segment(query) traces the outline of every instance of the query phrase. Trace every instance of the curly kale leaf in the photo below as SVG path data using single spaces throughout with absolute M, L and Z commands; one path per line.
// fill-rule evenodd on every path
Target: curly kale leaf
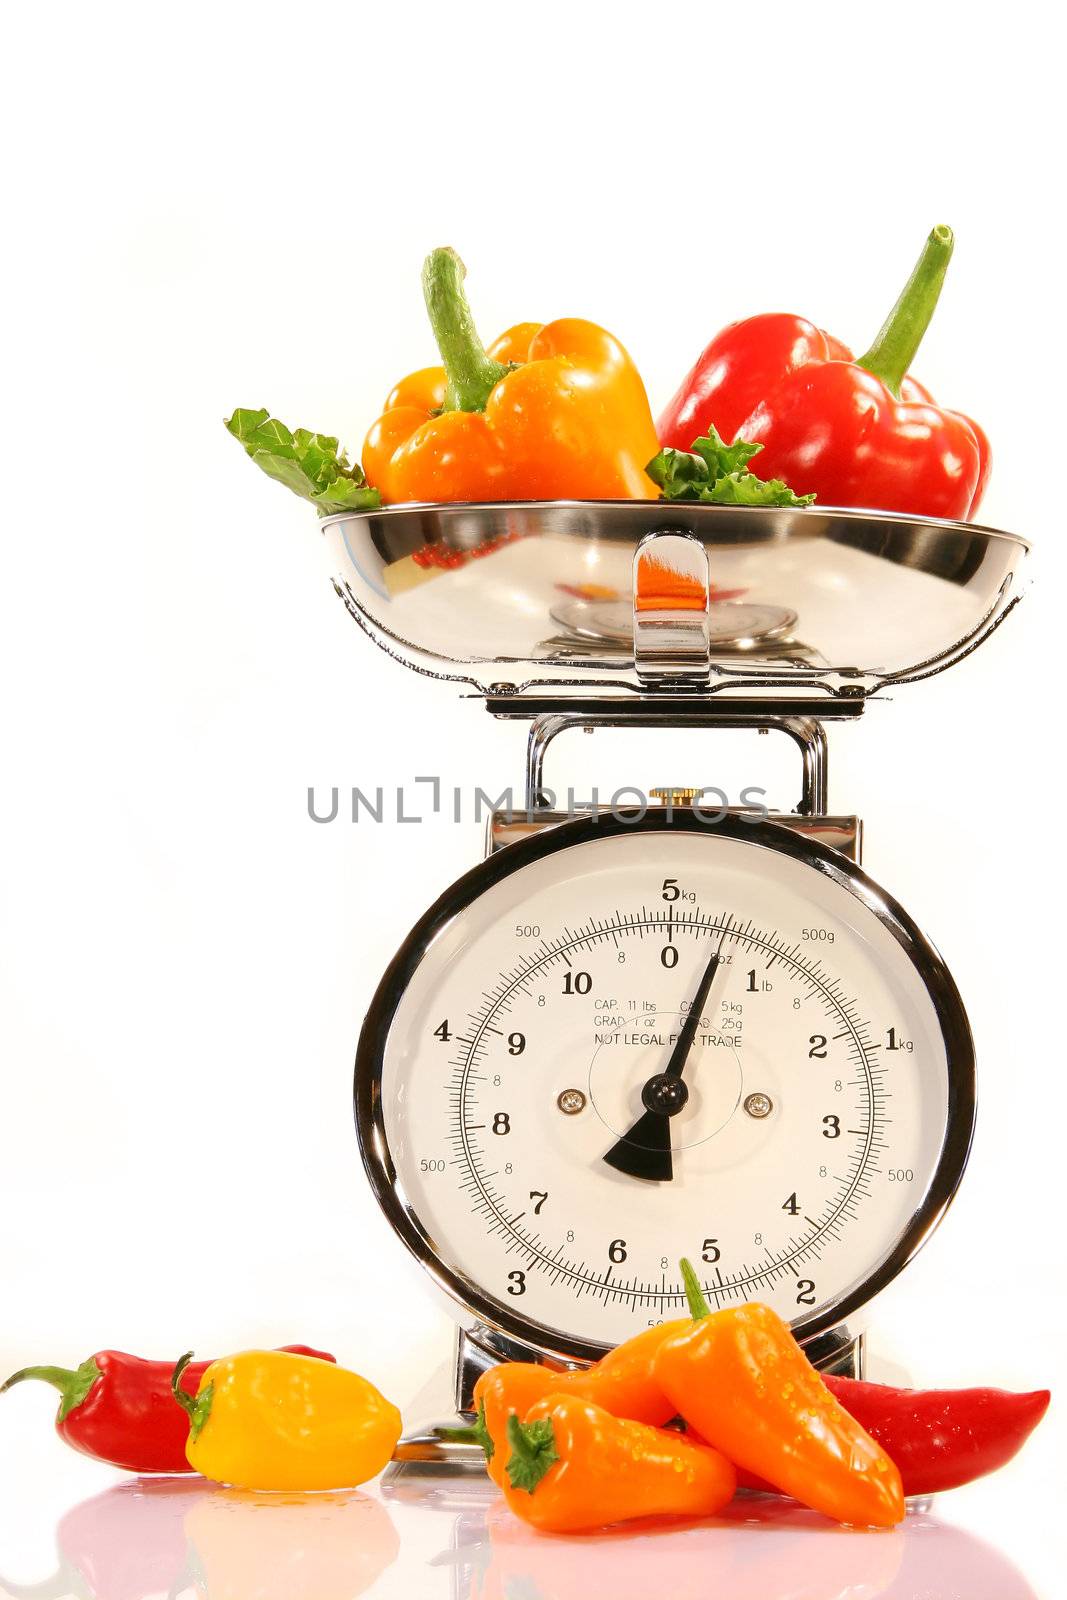
M 316 506 L 321 516 L 338 512 L 370 509 L 380 505 L 379 492 L 368 485 L 359 464 L 350 464 L 337 438 L 303 429 L 290 430 L 266 410 L 237 409 L 224 425 L 242 445 L 249 456 L 264 472 Z
M 802 507 L 814 502 L 815 495 L 797 496 L 782 479 L 762 480 L 747 465 L 764 447 L 741 439 L 728 445 L 712 426 L 707 435 L 695 440 L 690 452 L 664 447 L 646 467 L 647 473 L 660 488 L 663 500 L 747 506 Z

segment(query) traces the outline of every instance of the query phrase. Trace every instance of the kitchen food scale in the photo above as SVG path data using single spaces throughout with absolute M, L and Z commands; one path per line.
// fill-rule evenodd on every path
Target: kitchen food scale
M 974 1051 L 965 1010 L 947 967 L 905 910 L 860 868 L 860 819 L 828 809 L 826 724 L 860 716 L 872 695 L 943 671 L 986 639 L 1014 606 L 1026 543 L 1012 535 L 961 523 L 817 507 L 779 510 L 640 502 L 545 502 L 401 507 L 324 519 L 336 590 L 359 625 L 397 660 L 482 698 L 491 716 L 529 721 L 524 810 L 491 816 L 485 856 L 420 918 L 387 969 L 362 1026 L 355 1069 L 355 1119 L 365 1170 L 387 1219 L 449 1301 L 459 1326 L 453 1406 L 468 1416 L 478 1373 L 503 1358 L 581 1364 L 646 1326 L 685 1314 L 679 1257 L 694 1260 L 713 1308 L 757 1298 L 776 1307 L 820 1367 L 863 1375 L 863 1326 L 871 1302 L 919 1249 L 949 1205 L 967 1162 L 975 1112 Z M 702 804 L 700 789 L 666 790 L 564 814 L 544 785 L 545 752 L 564 730 L 603 727 L 779 730 L 800 749 L 801 797 L 791 814 Z M 456 1466 L 471 1452 L 427 1428 L 401 1442 L 400 1461 Z

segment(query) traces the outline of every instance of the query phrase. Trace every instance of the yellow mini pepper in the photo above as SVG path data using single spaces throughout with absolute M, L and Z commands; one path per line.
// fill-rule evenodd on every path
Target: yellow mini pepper
M 660 449 L 643 382 L 624 348 L 610 333 L 588 321 L 568 317 L 545 325 L 525 322 L 510 329 L 488 350 L 481 344 L 463 288 L 464 266 L 453 249 L 433 250 L 423 270 L 424 297 L 444 365 L 411 374 L 395 387 L 364 442 L 363 471 L 386 503 L 481 501 L 529 499 L 657 499 L 659 491 L 644 469 Z
M 173 1395 L 191 1417 L 186 1453 L 190 1466 L 207 1478 L 237 1487 L 264 1490 L 329 1490 L 356 1486 L 376 1476 L 390 1460 L 401 1431 L 401 1413 L 368 1381 L 345 1368 L 313 1358 L 279 1352 L 251 1350 L 213 1362 L 203 1375 L 195 1398 L 182 1391 L 179 1381 L 192 1353 L 179 1360 L 172 1378 Z

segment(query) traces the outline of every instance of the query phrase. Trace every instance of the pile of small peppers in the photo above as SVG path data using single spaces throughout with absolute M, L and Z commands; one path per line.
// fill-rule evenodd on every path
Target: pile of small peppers
M 693 500 L 723 505 L 860 507 L 962 520 L 974 518 L 990 475 L 991 455 L 986 433 L 969 416 L 939 407 L 909 370 L 936 307 L 955 243 L 951 228 L 934 227 L 907 282 L 875 341 L 858 360 L 842 342 L 802 317 L 771 312 L 730 324 L 708 343 L 656 425 L 641 376 L 619 339 L 595 323 L 577 318 L 515 324 L 487 347 L 478 334 L 464 287 L 465 267 L 451 247 L 433 250 L 422 268 L 423 295 L 440 362 L 411 373 L 394 386 L 366 437 L 359 463 L 351 462 L 336 437 L 304 429 L 290 430 L 266 409 L 237 409 L 225 424 L 258 466 L 328 515 L 394 504 L 563 500 Z
M 1049 1393 L 1013 1394 L 998 1390 L 910 1391 L 818 1373 L 780 1317 L 758 1302 L 712 1313 L 691 1263 L 681 1264 L 692 1316 L 648 1328 L 588 1369 L 561 1371 L 519 1363 L 500 1364 L 482 1375 L 474 1390 L 477 1420 L 472 1429 L 440 1430 L 443 1437 L 478 1441 L 485 1452 L 488 1474 L 519 1518 L 545 1532 L 578 1533 L 629 1520 L 715 1516 L 740 1488 L 784 1494 L 842 1524 L 889 1528 L 904 1518 L 905 1498 L 961 1485 L 1000 1467 L 1016 1453 L 1047 1410 Z
M 1048 1408 L 1048 1390 L 1019 1395 L 991 1389 L 911 1391 L 817 1373 L 784 1322 L 765 1305 L 751 1304 L 712 1313 L 690 1262 L 681 1264 L 691 1316 L 647 1328 L 588 1369 L 559 1371 L 543 1365 L 507 1362 L 484 1373 L 474 1389 L 475 1426 L 439 1432 L 481 1444 L 490 1477 L 522 1519 L 545 1532 L 578 1532 L 639 1518 L 714 1516 L 740 1487 L 784 1494 L 840 1522 L 890 1527 L 904 1515 L 904 1498 L 956 1487 L 1001 1467 L 1019 1450 Z M 393 1457 L 401 1432 L 401 1413 L 367 1380 L 306 1345 L 248 1351 L 207 1363 L 150 1361 L 115 1350 L 99 1351 L 76 1368 L 26 1367 L 0 1385 L 0 1393 L 30 1378 L 59 1389 L 58 1434 L 77 1450 L 136 1474 L 198 1472 L 206 1478 L 241 1489 L 295 1492 L 352 1488 L 375 1477 Z

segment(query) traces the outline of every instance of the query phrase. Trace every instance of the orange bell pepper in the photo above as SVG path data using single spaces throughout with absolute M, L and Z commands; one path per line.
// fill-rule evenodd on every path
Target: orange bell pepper
M 455 1430 L 452 1437 L 477 1437 L 486 1453 L 489 1478 L 504 1488 L 508 1450 L 506 1444 L 509 1418 L 514 1415 L 522 1419 L 533 1405 L 549 1394 L 572 1396 L 595 1404 L 618 1417 L 659 1427 L 676 1415 L 677 1409 L 654 1380 L 655 1357 L 665 1340 L 692 1327 L 688 1317 L 649 1328 L 612 1350 L 590 1368 L 559 1372 L 535 1363 L 503 1363 L 486 1371 L 477 1381 L 473 1393 L 479 1422 L 474 1430 Z
M 655 1364 L 656 1379 L 687 1423 L 738 1467 L 755 1474 L 808 1506 L 843 1523 L 892 1527 L 904 1517 L 905 1505 L 900 1473 L 890 1457 L 834 1398 L 793 1337 L 787 1324 L 768 1307 L 755 1303 L 711 1313 L 690 1262 L 682 1264 L 695 1325 L 661 1345 Z
M 463 287 L 465 268 L 453 249 L 432 251 L 423 268 L 424 296 L 444 365 L 410 375 L 397 385 L 367 436 L 362 455 L 364 473 L 386 503 L 548 499 L 657 499 L 658 490 L 643 468 L 657 454 L 658 442 L 643 382 L 623 347 L 610 333 L 590 322 L 568 317 L 545 325 L 522 323 L 507 331 L 488 352 L 478 337 Z
M 507 1438 L 511 1448 L 503 1490 L 510 1509 L 543 1532 L 584 1532 L 613 1523 L 656 1516 L 687 1517 L 715 1515 L 732 1499 L 737 1484 L 734 1468 L 719 1451 L 690 1442 L 682 1434 L 615 1417 L 602 1408 L 573 1395 L 550 1395 L 532 1407 L 523 1423 L 514 1414 L 508 1419 Z

